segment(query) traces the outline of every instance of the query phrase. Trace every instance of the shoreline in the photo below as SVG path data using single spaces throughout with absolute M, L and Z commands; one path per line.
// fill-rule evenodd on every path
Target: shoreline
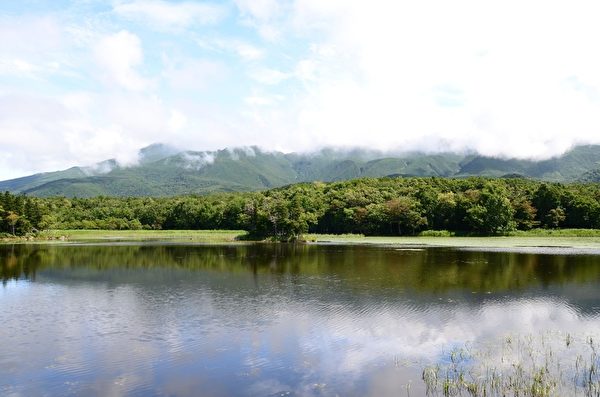
M 320 234 L 307 234 L 302 236 L 301 243 L 313 244 L 374 245 L 374 246 L 411 247 L 435 247 L 488 249 L 515 249 L 520 250 L 549 248 L 554 249 L 585 249 L 600 250 L 600 230 L 583 230 L 590 235 L 581 236 L 582 231 L 578 229 L 571 231 L 567 230 L 549 231 L 544 235 L 540 231 L 518 232 L 514 235 L 481 237 L 475 236 L 368 236 L 348 234 L 344 235 Z M 41 232 L 38 236 L 10 237 L 0 239 L 0 244 L 24 244 L 90 242 L 165 242 L 226 243 L 231 244 L 252 242 L 243 238 L 248 234 L 241 230 L 53 230 Z
M 142 242 L 159 241 L 176 242 L 235 243 L 242 240 L 240 238 L 246 235 L 246 231 L 236 230 L 51 230 L 42 232 L 35 236 L 9 237 L 0 239 L 0 244 L 32 244 L 55 243 L 60 244 L 64 243 L 85 242 Z
M 404 247 L 441 247 L 456 248 L 525 249 L 541 248 L 564 249 L 589 249 L 600 250 L 600 237 L 556 236 L 504 236 L 482 237 L 465 237 L 461 236 L 443 237 L 416 236 L 410 237 L 340 236 L 326 235 L 318 235 L 308 242 L 314 244 L 355 244 Z

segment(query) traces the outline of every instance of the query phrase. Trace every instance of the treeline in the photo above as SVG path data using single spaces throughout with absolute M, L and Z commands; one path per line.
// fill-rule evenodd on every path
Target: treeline
M 535 228 L 600 228 L 600 187 L 596 184 L 555 184 L 516 178 L 510 179 L 469 178 L 463 179 L 435 178 L 365 178 L 355 180 L 331 183 L 303 183 L 261 192 L 221 194 L 164 198 L 119 198 L 113 197 L 77 198 L 29 198 L 4 194 L 3 200 L 11 203 L 20 202 L 20 208 L 0 202 L 4 209 L 3 230 L 16 223 L 6 221 L 6 213 L 15 213 L 19 218 L 20 226 L 15 227 L 14 234 L 27 232 L 27 227 L 38 229 L 225 229 L 246 230 L 255 238 L 271 237 L 281 240 L 293 239 L 303 233 L 361 233 L 367 235 L 413 235 L 425 230 L 446 230 L 467 234 L 492 235 Z

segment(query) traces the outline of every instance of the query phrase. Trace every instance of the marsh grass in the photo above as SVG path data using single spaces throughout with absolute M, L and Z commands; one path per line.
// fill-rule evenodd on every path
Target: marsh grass
M 304 236 L 304 241 L 319 243 L 352 244 L 395 245 L 407 245 L 453 247 L 478 248 L 524 248 L 547 247 L 600 249 L 600 234 L 583 237 L 572 235 L 548 235 L 524 234 L 516 236 L 475 237 L 447 236 L 443 235 L 405 236 L 366 236 L 358 234 L 332 235 L 309 234 Z
M 144 241 L 148 240 L 205 242 L 209 243 L 214 242 L 232 242 L 240 240 L 247 233 L 243 231 L 217 230 L 54 230 L 41 232 L 37 238 L 39 240 L 91 241 Z
M 600 237 L 600 229 L 534 229 L 525 231 L 519 230 L 508 233 L 507 236 L 524 237 L 592 237 Z
M 600 396 L 600 358 L 597 340 L 595 336 L 575 337 L 570 334 L 548 333 L 542 335 L 508 336 L 499 344 L 477 348 L 469 346 L 454 349 L 444 355 L 438 363 L 424 367 L 422 374 L 427 396 L 491 396 L 540 397 L 563 396 Z
M 426 231 L 417 236 L 365 236 L 361 234 L 305 234 L 301 236 L 300 241 L 311 243 L 367 244 L 384 245 L 411 245 L 457 247 L 486 248 L 558 247 L 587 248 L 600 249 L 600 229 L 565 229 L 557 230 L 536 229 L 528 231 L 517 231 L 505 236 L 486 237 L 464 236 L 457 236 L 447 231 Z M 33 241 L 63 240 L 70 241 L 109 240 L 119 240 L 136 241 L 153 240 L 205 242 L 230 242 L 248 240 L 248 232 L 241 230 L 48 230 L 34 234 L 18 237 L 10 235 L 0 235 L 0 242 L 11 243 Z

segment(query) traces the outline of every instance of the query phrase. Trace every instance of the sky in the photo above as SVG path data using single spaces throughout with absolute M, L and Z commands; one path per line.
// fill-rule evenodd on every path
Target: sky
M 487 155 L 538 159 L 560 154 L 574 145 L 600 142 L 600 5 L 595 1 L 386 0 L 234 0 L 228 1 L 98 0 L 0 0 L 0 180 L 116 158 L 122 164 L 135 164 L 139 148 L 161 141 L 183 149 L 204 150 L 256 145 L 268 150 L 307 151 L 325 146 L 374 148 L 379 150 L 474 151 Z

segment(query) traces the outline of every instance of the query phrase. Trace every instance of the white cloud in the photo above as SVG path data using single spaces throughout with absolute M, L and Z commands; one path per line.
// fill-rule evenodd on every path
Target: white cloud
M 256 61 L 262 58 L 264 54 L 262 50 L 257 47 L 243 41 L 239 40 L 220 40 L 216 42 L 221 48 L 227 49 L 234 52 L 242 59 L 246 61 Z
M 16 58 L 11 59 L 0 59 L 0 75 L 24 75 L 26 76 L 34 74 L 38 69 L 38 67 L 22 59 Z
M 0 14 L 0 53 L 5 54 L 9 53 L 22 55 L 27 54 L 31 55 L 41 53 L 45 55 L 61 49 L 64 43 L 64 35 L 61 28 L 60 21 L 53 17 L 49 16 L 8 16 Z
M 215 154 L 208 152 L 183 152 L 181 155 L 182 159 L 185 163 L 183 168 L 199 170 L 203 168 L 207 165 L 209 165 L 213 163 L 215 159 Z
M 14 16 L 10 17 L 4 16 L 0 13 L 0 75 L 7 76 L 11 78 L 25 78 L 39 79 L 47 77 L 51 74 L 64 74 L 68 72 L 64 68 L 68 62 L 69 57 L 74 57 L 67 50 L 70 37 L 64 31 L 58 18 L 47 16 Z M 5 81 L 11 83 L 10 78 Z
M 272 19 L 280 14 L 282 8 L 281 5 L 283 3 L 276 0 L 235 0 L 235 3 L 239 9 L 242 14 L 250 16 L 259 20 L 268 20 Z
M 148 87 L 149 82 L 140 75 L 136 68 L 143 63 L 143 54 L 139 37 L 127 31 L 123 30 L 117 33 L 107 36 L 101 39 L 97 44 L 94 50 L 95 60 L 106 72 L 106 76 L 109 81 L 129 90 L 142 90 Z
M 10 159 L 10 164 L 0 168 L 5 172 L 9 170 L 30 171 L 38 171 L 42 169 L 53 170 L 59 167 L 63 167 L 74 159 L 65 150 L 69 144 L 65 138 L 65 133 L 70 130 L 69 124 L 73 117 L 72 113 L 63 105 L 53 99 L 16 95 L 2 95 L 0 99 L 0 158 Z M 17 176 L 10 173 L 6 173 L 11 176 Z
M 75 92 L 56 98 L 13 94 L 0 96 L 0 178 L 7 178 L 39 172 L 63 169 L 76 165 L 90 165 L 113 157 L 123 165 L 137 162 L 138 149 L 154 142 L 167 141 L 178 141 L 169 135 L 178 133 L 185 123 L 183 114 L 167 110 L 166 106 L 158 99 L 141 95 L 127 93 L 109 96 L 82 92 Z
M 437 145 L 446 148 L 471 148 L 490 155 L 512 155 L 522 157 L 542 157 L 560 153 L 576 142 L 600 142 L 600 103 L 593 94 L 600 91 L 600 53 L 594 50 L 600 29 L 593 17 L 599 9 L 596 3 L 587 1 L 566 5 L 541 1 L 492 3 L 467 0 L 450 3 L 434 0 L 419 2 L 386 2 L 296 0 L 289 21 L 289 30 L 305 40 L 313 41 L 315 50 L 298 62 L 294 74 L 307 87 L 296 102 L 288 105 L 288 128 L 293 125 L 294 134 L 286 141 L 293 149 L 309 141 L 313 144 L 369 145 L 384 149 L 393 147 L 430 149 Z M 278 84 L 286 75 L 261 71 L 251 76 L 264 83 Z M 573 77 L 584 84 L 573 86 Z
M 187 122 L 187 118 L 184 113 L 176 109 L 171 109 L 170 114 L 168 122 L 168 129 L 171 131 L 176 131 L 180 130 L 186 126 Z
M 247 25 L 255 27 L 263 38 L 270 41 L 275 41 L 279 39 L 281 35 L 281 18 L 287 11 L 288 6 L 287 2 L 272 0 L 234 0 L 242 17 Z
M 211 51 L 224 52 L 232 52 L 245 61 L 256 61 L 262 59 L 264 55 L 264 51 L 256 46 L 242 40 L 237 39 L 219 38 L 204 38 L 197 40 L 197 43 L 200 47 Z
M 172 89 L 181 93 L 193 91 L 204 91 L 213 84 L 223 79 L 227 74 L 227 67 L 223 64 L 219 62 L 202 59 L 191 59 L 187 58 L 179 59 L 172 59 L 166 56 L 163 59 L 166 68 L 163 72 L 163 77 Z
M 84 164 L 116 156 L 126 160 L 142 146 L 160 140 L 203 151 L 228 146 L 255 145 L 288 151 L 312 149 L 322 145 L 365 146 L 377 149 L 477 150 L 485 154 L 540 158 L 560 153 L 575 143 L 600 143 L 600 55 L 596 43 L 600 28 L 596 20 L 600 5 L 589 0 L 566 4 L 536 0 L 525 3 L 514 0 L 498 3 L 471 0 L 407 2 L 343 0 L 235 0 L 235 6 L 214 2 L 135 0 L 114 2 L 113 12 L 93 14 L 85 7 L 72 7 L 47 15 L 0 15 L 0 96 L 7 109 L 0 109 L 0 141 L 13 149 L 2 148 L 2 156 L 16 166 L 0 164 L 5 173 L 21 170 L 51 170 L 64 165 Z M 40 143 L 40 149 L 24 147 L 14 140 Z M 161 34 L 165 32 L 188 30 L 186 35 Z M 237 20 L 227 18 L 235 7 Z M 7 112 L 19 105 L 14 117 Z M 20 98 L 14 105 L 7 98 Z
M 263 51 L 252 45 L 244 42 L 238 41 L 234 41 L 229 44 L 238 55 L 240 57 L 245 60 L 251 61 L 260 60 L 263 56 Z
M 282 95 L 271 95 L 257 94 L 253 94 L 253 95 L 245 97 L 244 100 L 248 105 L 257 106 L 267 106 L 276 104 L 280 102 L 285 99 Z
M 254 80 L 260 83 L 268 85 L 276 85 L 291 77 L 293 75 L 275 69 L 265 68 L 260 68 L 254 70 L 250 72 L 250 77 Z
M 227 11 L 225 7 L 215 4 L 203 2 L 185 2 L 175 3 L 158 0 L 136 0 L 129 2 L 119 3 L 114 6 L 114 11 L 122 17 L 143 22 L 154 28 L 159 29 L 176 30 L 185 29 L 197 25 L 204 25 L 215 24 L 225 17 Z
M 296 66 L 294 74 L 300 81 L 305 82 L 311 82 L 316 80 L 319 67 L 319 62 L 313 59 L 303 59 L 298 62 Z

